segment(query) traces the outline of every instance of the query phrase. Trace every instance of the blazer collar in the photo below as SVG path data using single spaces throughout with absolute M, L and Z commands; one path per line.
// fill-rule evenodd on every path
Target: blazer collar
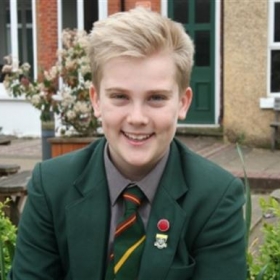
M 171 146 L 171 150 L 170 157 L 157 191 L 150 215 L 147 230 L 147 234 L 144 251 L 143 253 L 139 278 L 140 280 L 151 279 L 165 279 L 169 269 L 173 261 L 186 218 L 187 213 L 182 208 L 178 202 L 178 199 L 185 195 L 188 190 L 183 169 L 183 164 L 181 158 L 181 154 L 183 147 L 178 146 L 174 141 Z M 161 249 L 155 246 L 156 235 L 160 233 L 167 234 L 167 248 Z M 170 224 L 170 228 L 166 233 L 160 232 L 157 226 L 158 221 L 162 219 L 167 219 Z
M 72 271 L 72 276 L 74 280 L 103 279 L 107 261 L 107 249 L 109 232 L 110 218 L 110 204 L 106 177 L 104 168 L 103 155 L 105 141 L 104 139 L 88 146 L 90 158 L 85 166 L 84 171 L 74 184 L 75 187 L 81 195 L 81 197 L 66 207 L 66 225 L 70 264 Z
M 74 183 L 74 185 L 79 192 L 80 192 L 82 196 L 86 196 L 93 192 L 97 191 L 105 184 L 107 184 L 107 182 L 104 164 L 104 149 L 106 142 L 105 138 L 101 138 L 101 139 L 96 141 L 87 148 L 89 156 L 88 162 L 85 163 L 85 167 L 83 172 L 77 179 Z

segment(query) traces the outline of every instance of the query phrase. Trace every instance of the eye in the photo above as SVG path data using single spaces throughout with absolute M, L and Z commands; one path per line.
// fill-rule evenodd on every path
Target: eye
M 111 93 L 111 98 L 121 100 L 128 99 L 127 95 L 122 93 L 113 93 L 112 95 Z
M 149 97 L 151 98 L 148 98 L 152 101 L 162 101 L 167 100 L 167 97 L 165 95 L 159 94 L 155 94 Z

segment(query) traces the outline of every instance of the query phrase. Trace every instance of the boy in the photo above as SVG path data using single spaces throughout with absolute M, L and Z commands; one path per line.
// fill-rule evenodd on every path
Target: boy
M 95 280 L 104 279 L 177 280 L 246 280 L 245 233 L 242 209 L 244 199 L 242 183 L 224 170 L 193 153 L 174 138 L 177 120 L 185 118 L 192 99 L 192 92 L 189 81 L 193 60 L 193 44 L 181 25 L 148 10 L 137 9 L 127 12 L 116 14 L 103 21 L 97 22 L 90 36 L 89 52 L 93 77 L 93 86 L 89 92 L 96 117 L 101 117 L 105 137 L 84 149 L 37 165 L 28 187 L 28 199 L 20 223 L 15 257 L 9 279 L 45 280 L 50 279 Z M 137 204 L 138 209 L 132 209 L 132 205 Z M 129 243 L 139 235 L 134 243 Z

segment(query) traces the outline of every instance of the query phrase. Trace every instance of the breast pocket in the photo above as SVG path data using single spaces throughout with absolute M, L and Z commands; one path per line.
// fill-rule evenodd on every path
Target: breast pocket
M 195 262 L 193 258 L 191 258 L 191 262 L 189 265 L 183 266 L 185 265 L 180 266 L 176 265 L 171 266 L 165 279 L 166 280 L 191 280 L 194 274 Z

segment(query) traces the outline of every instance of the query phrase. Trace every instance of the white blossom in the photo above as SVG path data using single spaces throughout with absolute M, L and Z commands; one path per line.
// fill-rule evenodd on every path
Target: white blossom
M 91 71 L 89 70 L 91 70 L 89 65 L 82 65 L 80 69 L 82 75 L 85 75 Z
M 29 63 L 23 63 L 22 67 L 21 65 L 22 70 L 26 72 L 30 71 L 31 66 L 30 65 Z
M 13 68 L 12 69 L 12 65 L 4 65 L 2 69 L 2 73 L 11 73 Z
M 52 98 L 54 101 L 62 101 L 63 99 L 61 95 L 57 94 L 55 95 L 53 95 Z
M 51 75 L 50 75 L 49 71 L 44 70 L 46 71 L 44 71 L 44 76 L 47 81 L 51 81 L 52 79 Z
M 51 68 L 49 72 L 49 76 L 50 74 L 51 80 L 52 80 L 56 78 L 58 73 L 58 70 L 56 66 L 55 66 L 51 67 Z
M 87 48 L 89 43 L 88 38 L 84 37 L 80 37 L 82 38 L 78 38 L 78 43 L 80 46 L 80 47 L 84 49 Z
M 71 88 L 67 87 L 64 87 L 62 91 L 60 92 L 61 94 L 62 99 L 61 102 L 61 106 L 64 107 L 68 107 L 72 105 L 75 101 L 76 98 L 71 94 Z
M 12 59 L 11 55 L 7 55 L 9 56 L 6 56 L 3 58 L 6 63 L 6 64 L 11 65 L 12 63 Z
M 92 81 L 88 81 L 90 80 L 87 81 L 86 80 L 84 84 L 86 89 L 89 89 L 92 85 Z
M 74 62 L 71 58 L 67 58 L 65 62 L 65 65 L 66 69 L 70 69 L 75 67 L 75 60 Z
M 13 72 L 18 72 L 19 66 L 19 62 L 17 58 L 16 57 L 12 57 L 12 61 L 11 65 L 12 63 Z
M 85 114 L 89 112 L 90 112 L 91 108 L 91 105 L 85 102 L 79 101 L 74 105 L 74 108 L 75 112 L 83 114 Z
M 19 85 L 20 85 L 20 84 L 19 80 L 13 80 L 11 84 L 11 87 L 15 87 Z
M 68 112 L 67 110 L 66 117 L 70 120 L 72 120 L 76 118 L 76 114 L 73 110 L 69 110 Z
M 31 103 L 35 106 L 39 105 L 41 101 L 41 98 L 39 94 L 35 94 L 37 95 L 33 95 L 31 99 Z

